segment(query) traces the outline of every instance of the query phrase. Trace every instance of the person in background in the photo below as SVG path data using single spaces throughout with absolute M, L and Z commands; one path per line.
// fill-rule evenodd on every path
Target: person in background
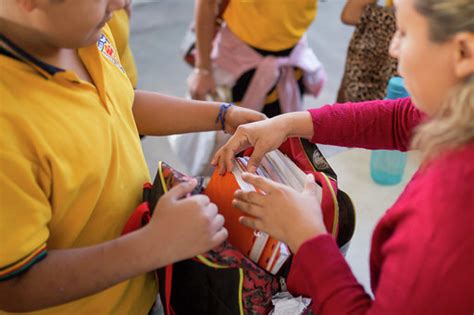
M 216 86 L 230 87 L 231 101 L 241 106 L 258 110 L 270 117 L 286 112 L 302 110 L 302 94 L 306 92 L 315 96 L 319 94 L 325 80 L 325 73 L 322 65 L 308 45 L 305 33 L 315 18 L 317 9 L 317 0 L 277 1 L 229 1 L 223 13 L 223 22 L 214 41 L 216 30 L 216 0 L 196 0 L 195 17 L 196 43 L 196 61 L 194 70 L 188 78 L 188 88 L 193 99 L 205 99 L 207 95 L 217 95 Z
M 122 230 L 130 215 L 141 201 L 143 183 L 151 181 L 137 134 L 166 135 L 174 133 L 223 129 L 232 134 L 239 124 L 263 119 L 265 115 L 247 109 L 210 102 L 191 101 L 134 89 L 121 63 L 108 25 L 113 13 L 127 5 L 124 0 L 3 0 L 0 9 L 0 123 L 1 127 L 0 182 L 0 312 L 30 312 L 36 314 L 148 314 L 157 296 L 157 284 L 152 270 L 203 253 L 224 241 L 227 236 L 223 218 L 205 195 L 186 197 L 197 184 L 192 181 L 176 186 L 161 198 L 149 223 L 141 229 L 121 237 Z
M 388 50 L 391 40 L 396 30 L 395 14 L 393 8 L 391 0 L 385 1 L 385 5 L 376 0 L 347 0 L 341 14 L 341 19 L 344 24 L 355 26 L 355 28 L 348 47 L 343 76 L 339 88 L 337 98 L 337 103 L 382 99 L 386 94 L 386 88 L 390 78 L 397 75 L 397 60 L 389 55 Z
M 366 6 L 372 4 L 376 4 L 378 0 L 347 0 L 347 1 L 341 13 L 341 20 L 344 24 L 354 26 L 358 24 Z M 393 6 L 393 0 L 386 0 L 386 6 L 391 7 Z
M 307 138 L 316 143 L 372 149 L 393 149 L 405 151 L 411 147 L 421 150 L 423 163 L 398 199 L 380 220 L 373 233 L 370 257 L 371 284 L 374 296 L 370 296 L 357 281 L 331 235 L 325 229 L 321 211 L 315 211 L 314 205 L 319 204 L 311 174 L 302 193 L 252 174 L 245 175 L 244 179 L 262 193 L 236 191 L 233 205 L 247 214 L 240 219 L 241 223 L 255 230 L 263 231 L 288 244 L 294 255 L 287 283 L 291 293 L 311 297 L 313 311 L 319 314 L 471 314 L 474 309 L 474 268 L 474 235 L 472 231 L 474 215 L 474 71 L 474 4 L 471 0 L 399 0 L 394 2 L 396 7 L 397 30 L 390 49 L 391 54 L 398 59 L 398 69 L 412 98 L 354 103 L 337 104 L 303 112 L 286 114 L 263 121 L 241 126 L 227 144 L 218 151 L 213 162 L 219 165 L 221 172 L 230 169 L 233 155 L 251 145 L 255 148 L 249 162 L 254 170 L 264 153 L 277 148 L 287 137 L 298 136 Z

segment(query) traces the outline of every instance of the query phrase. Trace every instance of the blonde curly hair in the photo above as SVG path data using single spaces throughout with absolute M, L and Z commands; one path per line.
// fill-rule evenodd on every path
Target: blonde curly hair
M 425 159 L 428 159 L 447 149 L 455 149 L 473 141 L 474 137 L 474 73 L 467 77 L 455 88 L 451 92 L 440 108 L 430 120 L 418 128 L 412 143 L 412 147 L 421 150 Z M 449 40 L 456 34 L 460 32 L 469 32 L 474 33 L 474 0 L 415 0 L 415 9 L 422 15 L 427 18 L 428 22 L 431 40 L 438 42 L 443 42 Z

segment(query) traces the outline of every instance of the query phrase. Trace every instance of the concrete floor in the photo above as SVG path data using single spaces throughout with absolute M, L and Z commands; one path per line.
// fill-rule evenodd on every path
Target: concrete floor
M 139 71 L 139 88 L 156 91 L 177 96 L 184 96 L 186 91 L 186 78 L 191 69 L 181 61 L 179 49 L 181 41 L 192 17 L 194 0 L 171 0 L 141 1 L 135 0 L 132 19 L 131 43 Z M 356 276 L 369 292 L 368 256 L 370 245 L 370 235 L 377 220 L 396 198 L 413 172 L 417 165 L 416 159 L 410 158 L 408 168 L 403 183 L 393 187 L 381 187 L 373 183 L 369 176 L 369 150 L 349 150 L 325 146 L 323 151 L 339 176 L 340 185 L 352 198 L 357 209 L 357 223 L 355 235 L 348 253 L 347 259 Z M 341 24 L 339 16 L 345 0 L 332 0 L 328 1 L 320 1 L 316 22 L 312 25 L 308 33 L 310 44 L 324 65 L 329 76 L 326 86 L 318 99 L 305 99 L 305 107 L 315 107 L 334 102 L 343 70 L 346 51 L 352 28 Z M 158 160 L 164 160 L 181 170 L 187 170 L 171 151 L 167 137 L 147 137 L 143 142 L 143 148 L 153 177 Z

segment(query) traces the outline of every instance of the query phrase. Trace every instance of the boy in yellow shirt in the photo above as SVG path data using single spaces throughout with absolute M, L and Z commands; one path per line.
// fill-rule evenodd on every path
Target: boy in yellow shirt
M 156 298 L 157 286 L 150 271 L 173 262 L 200 254 L 222 242 L 227 236 L 222 217 L 206 196 L 184 197 L 196 186 L 192 181 L 178 186 L 160 199 L 153 217 L 147 227 L 120 237 L 123 226 L 140 200 L 142 184 L 150 179 L 137 134 L 158 135 L 224 128 L 232 133 L 239 124 L 262 119 L 262 114 L 236 107 L 224 107 L 217 103 L 189 101 L 145 91 L 134 91 L 120 61 L 107 22 L 115 11 L 124 7 L 125 0 L 3 0 L 0 9 L 0 122 L 2 133 L 0 137 L 0 201 L 0 311 L 44 314 L 147 314 Z

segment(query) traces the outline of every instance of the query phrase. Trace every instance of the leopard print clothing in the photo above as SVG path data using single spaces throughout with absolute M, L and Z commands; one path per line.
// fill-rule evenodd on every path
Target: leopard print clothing
M 354 32 L 349 44 L 344 73 L 337 99 L 337 103 L 348 102 L 353 102 L 378 99 L 382 99 L 385 97 L 387 84 L 391 77 L 397 75 L 397 60 L 389 56 L 389 50 L 390 42 L 396 30 L 396 23 L 393 8 L 385 7 L 375 4 L 371 4 L 366 6 L 359 23 Z

